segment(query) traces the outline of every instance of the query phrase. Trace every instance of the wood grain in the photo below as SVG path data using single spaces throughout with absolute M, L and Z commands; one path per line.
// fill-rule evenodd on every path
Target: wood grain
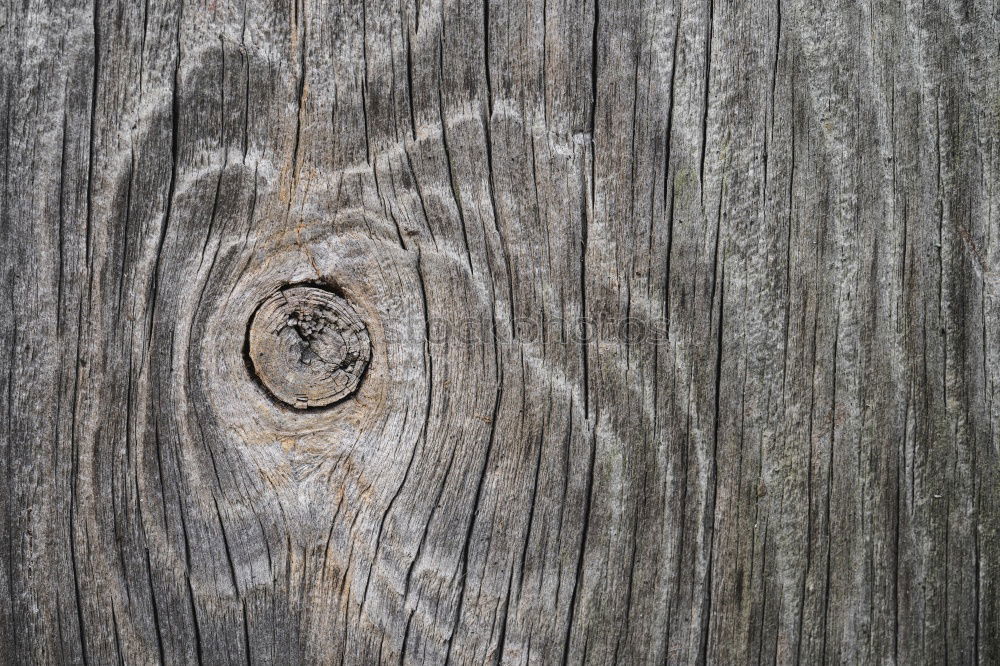
M 0 663 L 714 663 L 1000 663 L 1000 631 L 1000 12 L 994 0 L 719 2 L 715 0 L 220 1 L 27 0 L 0 6 L 0 554 Z M 246 363 L 247 321 L 279 289 L 317 283 L 347 301 L 367 328 L 372 356 L 356 393 L 321 409 L 292 410 L 263 390 Z

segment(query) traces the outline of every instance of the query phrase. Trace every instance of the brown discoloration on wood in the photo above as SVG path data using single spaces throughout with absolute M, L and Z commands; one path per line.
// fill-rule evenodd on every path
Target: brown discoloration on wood
M 1000 147 L 1000 24 L 990 1 L 869 2 L 626 0 L 403 1 L 313 0 L 216 2 L 8 2 L 0 18 L 0 663 L 979 663 L 999 663 L 1000 497 Z M 259 305 L 289 284 L 333 286 L 368 327 L 372 359 L 356 393 L 321 409 L 292 410 L 262 391 L 245 363 L 246 325 Z

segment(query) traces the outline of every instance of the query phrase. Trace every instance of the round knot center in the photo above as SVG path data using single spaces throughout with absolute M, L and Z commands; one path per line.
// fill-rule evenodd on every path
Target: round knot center
M 367 329 L 355 310 L 345 299 L 326 289 L 310 286 L 294 286 L 279 290 L 260 305 L 251 317 L 249 324 L 249 354 L 253 372 L 273 397 L 290 406 L 301 409 L 327 406 L 343 399 L 355 392 L 370 361 L 371 345 Z

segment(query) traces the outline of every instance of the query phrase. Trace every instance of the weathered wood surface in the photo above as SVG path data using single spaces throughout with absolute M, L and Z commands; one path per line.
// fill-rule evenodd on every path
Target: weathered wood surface
M 671 0 L 312 1 L 10 1 L 0 9 L 2 216 L 0 242 L 0 663 L 718 663 L 1000 663 L 1000 476 L 1000 7 L 984 0 L 739 2 Z M 351 304 L 371 335 L 372 359 L 357 393 L 325 409 L 296 410 L 274 401 L 247 369 L 246 326 L 256 308 L 279 289 L 298 282 L 327 285 Z

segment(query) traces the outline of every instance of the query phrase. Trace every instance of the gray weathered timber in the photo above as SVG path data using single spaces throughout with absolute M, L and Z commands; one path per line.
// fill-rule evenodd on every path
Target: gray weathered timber
M 0 663 L 339 663 L 1000 664 L 1000 4 L 984 1 L 487 0 L 481 4 L 441 0 L 145 0 L 7 0 L 0 16 Z M 275 292 L 297 283 L 327 287 L 352 306 L 371 339 L 371 359 L 357 392 L 325 408 L 295 410 L 275 400 L 250 372 L 246 325 Z

